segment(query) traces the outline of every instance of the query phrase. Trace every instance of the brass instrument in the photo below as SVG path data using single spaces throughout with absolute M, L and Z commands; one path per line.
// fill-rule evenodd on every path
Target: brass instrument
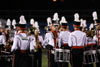
M 29 29 L 29 33 L 33 32 L 37 29 L 34 27 L 30 27 Z
M 35 52 L 37 52 L 39 48 L 41 48 L 42 47 L 40 42 L 39 41 L 38 34 L 39 36 L 40 31 L 35 31 L 36 45 L 34 51 Z
M 10 51 L 11 44 L 10 37 L 10 33 L 11 31 L 10 30 L 6 30 L 5 34 L 6 33 L 7 42 L 6 40 L 6 46 L 4 47 L 5 49 L 5 51 Z
M 40 47 L 41 49 L 41 46 L 40 42 L 36 42 L 36 46 L 35 47 L 34 52 L 37 52 Z
M 5 47 L 5 51 L 9 51 L 11 46 L 11 42 L 12 41 L 8 40 Z

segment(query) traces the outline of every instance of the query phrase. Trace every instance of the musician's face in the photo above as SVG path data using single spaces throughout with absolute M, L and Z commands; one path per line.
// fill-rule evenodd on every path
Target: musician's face
M 55 25 L 55 28 L 58 28 L 58 25 Z
M 52 28 L 52 30 L 56 31 L 57 29 L 58 31 L 58 26 L 57 25 L 53 25 Z
M 19 28 L 17 25 L 16 30 L 20 30 L 20 26 Z
M 0 28 L 0 32 L 4 32 L 4 29 Z
M 51 26 L 51 29 L 54 30 L 55 30 L 54 26 Z
M 100 24 L 97 24 L 96 29 L 99 30 L 100 30 Z

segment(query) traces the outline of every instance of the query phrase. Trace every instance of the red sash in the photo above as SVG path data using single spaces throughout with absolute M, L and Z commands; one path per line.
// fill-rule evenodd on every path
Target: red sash
M 52 31 L 52 32 L 54 36 L 54 44 L 55 48 L 59 48 L 57 45 L 57 40 L 58 36 L 57 31 Z

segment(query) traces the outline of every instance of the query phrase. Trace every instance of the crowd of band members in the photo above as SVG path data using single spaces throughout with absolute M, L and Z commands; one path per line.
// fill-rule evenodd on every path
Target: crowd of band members
M 86 27 L 81 27 L 80 24 L 79 18 L 78 14 L 74 15 L 75 18 L 73 22 L 74 31 L 72 32 L 69 31 L 69 27 L 67 22 L 63 16 L 62 18 L 64 19 L 61 21 L 60 22 L 57 14 L 56 12 L 52 20 L 50 22 L 50 18 L 47 20 L 48 24 L 46 28 L 46 32 L 44 38 L 41 34 L 40 36 L 40 32 L 39 27 L 37 22 L 35 26 L 31 25 L 34 24 L 31 22 L 28 31 L 26 28 L 26 24 L 27 24 L 25 19 L 23 15 L 22 17 L 21 15 L 19 23 L 15 24 L 16 25 L 12 27 L 16 27 L 16 29 L 9 28 L 9 26 L 5 26 L 5 29 L 1 24 L 0 27 L 0 53 L 2 56 L 2 51 L 9 52 L 12 54 L 13 54 L 13 67 L 38 67 L 42 67 L 42 48 L 44 48 L 48 49 L 48 67 L 68 67 L 69 65 L 69 63 L 65 62 L 63 63 L 59 62 L 55 62 L 54 58 L 54 54 L 53 50 L 58 49 L 69 49 L 71 53 L 71 57 L 70 62 L 72 67 L 83 67 L 81 66 L 88 67 L 92 67 L 93 65 L 94 64 L 83 65 L 83 52 L 87 50 L 94 49 L 98 49 L 100 48 L 99 44 L 100 37 L 99 39 L 100 33 L 99 35 L 100 31 L 100 21 L 99 19 L 95 19 L 94 22 L 96 22 L 96 24 L 91 30 L 87 30 Z M 10 37 L 10 35 L 11 31 L 15 32 L 13 37 Z M 97 64 L 96 62 L 96 67 L 98 67 L 100 66 L 100 62 L 99 61 Z M 32 55 L 33 53 L 34 57 L 33 61 L 32 60 L 32 56 L 31 58 L 30 54 Z M 98 60 L 100 61 L 100 56 L 98 53 Z M 0 62 L 1 67 L 4 67 L 2 65 Z M 0 60 L 1 62 L 1 58 Z M 32 65 L 33 62 L 33 66 Z

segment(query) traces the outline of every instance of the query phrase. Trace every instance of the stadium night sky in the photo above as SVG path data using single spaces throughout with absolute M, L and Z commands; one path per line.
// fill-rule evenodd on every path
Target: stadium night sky
M 56 2 L 53 2 L 53 0 L 1 0 L 0 5 L 0 9 L 3 10 L 8 10 L 6 9 L 11 10 L 17 10 L 15 9 L 24 10 L 43 10 L 47 9 L 45 10 L 50 9 L 67 9 L 65 10 L 70 9 L 95 9 L 93 8 L 98 9 L 100 8 L 99 6 L 100 6 L 98 1 L 96 0 L 56 0 Z

